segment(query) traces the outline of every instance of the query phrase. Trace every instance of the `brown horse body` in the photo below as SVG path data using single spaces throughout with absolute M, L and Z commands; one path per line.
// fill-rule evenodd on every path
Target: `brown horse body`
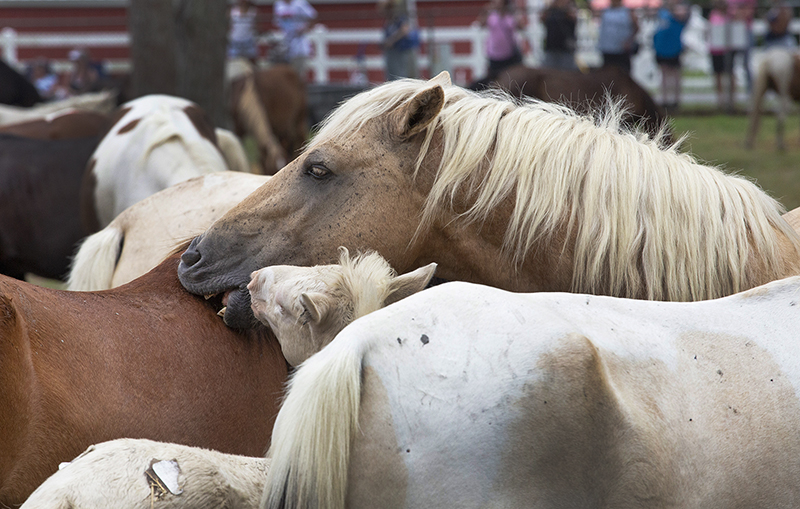
M 123 287 L 103 292 L 66 292 L 42 288 L 0 277 L 0 482 L 0 506 L 19 504 L 64 461 L 69 461 L 93 443 L 124 437 L 146 438 L 215 449 L 224 452 L 254 456 L 265 454 L 281 391 L 287 375 L 287 366 L 276 340 L 265 330 L 237 333 L 224 325 L 209 303 L 182 290 L 175 275 L 177 260 L 174 256 L 146 275 Z
M 8 134 L 22 137 L 49 140 L 80 138 L 100 135 L 108 129 L 110 120 L 108 116 L 98 112 L 75 110 L 71 110 L 65 113 L 49 117 L 0 126 L 0 133 Z
M 655 134 L 660 130 L 667 116 L 663 108 L 657 105 L 650 95 L 624 71 L 616 67 L 606 67 L 592 70 L 587 73 L 566 70 L 515 66 L 500 73 L 496 79 L 496 85 L 518 97 L 523 95 L 550 102 L 559 102 L 585 114 L 590 114 L 602 107 L 608 97 L 622 101 L 627 109 L 626 121 L 631 124 L 640 123 L 649 134 Z
M 268 147 L 269 141 L 261 138 L 274 136 L 284 154 L 280 155 L 287 163 L 298 156 L 308 134 L 307 118 L 308 114 L 305 85 L 295 70 L 289 64 L 277 64 L 269 68 L 254 70 L 252 75 L 248 74 L 234 80 L 231 84 L 231 110 L 236 134 L 241 138 L 248 134 L 254 136 L 259 147 L 262 166 L 265 174 L 273 174 L 280 168 L 268 160 L 270 155 L 274 157 L 279 154 L 267 154 L 274 148 Z M 253 107 L 242 102 L 245 88 L 249 79 L 254 80 L 254 86 L 259 103 L 268 126 L 258 126 L 252 124 L 258 121 L 258 116 L 252 116 L 252 111 L 244 111 Z

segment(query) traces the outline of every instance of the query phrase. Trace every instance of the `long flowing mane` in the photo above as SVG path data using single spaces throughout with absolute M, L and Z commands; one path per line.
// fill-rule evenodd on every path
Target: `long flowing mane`
M 778 278 L 785 269 L 779 246 L 781 233 L 800 251 L 800 239 L 780 216 L 784 208 L 750 181 L 705 164 L 677 151 L 677 144 L 665 148 L 658 138 L 650 141 L 644 133 L 621 126 L 621 107 L 612 104 L 595 118 L 582 116 L 562 106 L 533 100 L 518 101 L 499 91 L 474 92 L 444 84 L 445 105 L 435 121 L 428 126 L 417 163 L 417 171 L 428 154 L 435 132 L 441 132 L 442 156 L 419 228 L 423 228 L 462 191 L 472 198 L 472 206 L 461 215 L 467 221 L 482 221 L 505 200 L 514 200 L 514 210 L 505 233 L 504 249 L 520 264 L 535 243 L 552 241 L 558 233 L 574 239 L 573 291 L 627 297 L 682 301 L 715 298 L 753 286 L 757 276 Z M 381 85 L 346 102 L 325 121 L 311 147 L 331 138 L 351 136 L 368 121 L 393 111 L 432 83 L 416 80 L 400 80 Z

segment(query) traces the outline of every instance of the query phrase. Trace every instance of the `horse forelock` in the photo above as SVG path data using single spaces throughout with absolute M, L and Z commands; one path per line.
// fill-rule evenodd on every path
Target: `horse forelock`
M 341 248 L 339 263 L 342 267 L 341 278 L 341 284 L 348 294 L 348 299 L 353 303 L 353 315 L 347 323 L 379 309 L 383 306 L 388 294 L 391 280 L 396 277 L 396 273 L 385 259 L 375 252 L 364 253 L 351 257 L 347 249 Z
M 444 86 L 445 106 L 425 134 L 416 165 L 417 172 L 428 155 L 435 130 L 441 133 L 442 147 L 434 182 L 426 203 L 418 234 L 429 226 L 440 213 L 452 209 L 454 197 L 472 194 L 469 208 L 457 215 L 467 222 L 482 222 L 502 203 L 510 199 L 515 205 L 505 233 L 504 250 L 519 267 L 536 243 L 562 233 L 575 241 L 571 291 L 660 300 L 694 300 L 718 297 L 745 289 L 761 278 L 779 278 L 784 268 L 779 247 L 781 233 L 800 251 L 800 239 L 780 217 L 783 207 L 751 182 L 695 160 L 677 150 L 681 140 L 666 147 L 665 129 L 652 140 L 640 129 L 625 127 L 621 120 L 624 111 L 619 103 L 611 102 L 592 119 L 560 105 L 533 100 L 517 100 L 498 90 L 475 93 L 453 86 Z M 399 80 L 369 90 L 343 104 L 325 122 L 311 146 L 333 138 L 351 136 L 369 121 L 392 111 L 432 84 L 417 80 Z

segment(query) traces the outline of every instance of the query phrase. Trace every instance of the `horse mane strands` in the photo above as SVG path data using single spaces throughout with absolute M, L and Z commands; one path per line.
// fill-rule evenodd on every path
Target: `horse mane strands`
M 340 246 L 340 257 L 339 262 L 342 268 L 341 283 L 344 288 L 350 295 L 347 299 L 340 299 L 354 303 L 353 315 L 345 324 L 379 309 L 384 305 L 391 281 L 396 277 L 396 273 L 386 260 L 376 252 L 369 252 L 351 257 L 348 250 Z

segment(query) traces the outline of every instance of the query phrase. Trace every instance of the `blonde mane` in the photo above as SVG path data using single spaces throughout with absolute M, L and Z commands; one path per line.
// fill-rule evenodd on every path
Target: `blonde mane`
M 620 106 L 612 104 L 595 119 L 580 115 L 565 107 L 533 100 L 519 101 L 499 91 L 477 93 L 444 84 L 445 106 L 427 129 L 416 164 L 417 172 L 428 154 L 435 131 L 442 133 L 442 155 L 420 226 L 423 230 L 461 191 L 471 198 L 472 207 L 462 213 L 463 220 L 480 222 L 506 200 L 514 200 L 514 210 L 505 233 L 504 250 L 519 266 L 536 243 L 553 241 L 557 233 L 575 239 L 572 292 L 609 294 L 614 296 L 682 301 L 708 299 L 734 293 L 758 283 L 757 277 L 780 277 L 785 268 L 779 251 L 779 234 L 784 235 L 800 253 L 800 239 L 781 217 L 783 207 L 746 179 L 697 162 L 693 157 L 677 152 L 677 145 L 662 147 L 661 139 L 650 140 L 645 133 L 622 127 Z M 369 121 L 382 116 L 408 102 L 417 93 L 434 84 L 416 80 L 399 80 L 374 88 L 347 101 L 325 121 L 311 147 L 330 139 L 351 136 Z
M 357 319 L 383 307 L 390 290 L 390 283 L 397 275 L 386 260 L 375 252 L 361 253 L 351 257 L 347 248 L 341 247 L 339 262 L 342 271 L 333 271 L 334 280 L 330 292 L 335 301 L 344 307 L 340 309 L 338 315 L 343 325 L 348 324 Z

